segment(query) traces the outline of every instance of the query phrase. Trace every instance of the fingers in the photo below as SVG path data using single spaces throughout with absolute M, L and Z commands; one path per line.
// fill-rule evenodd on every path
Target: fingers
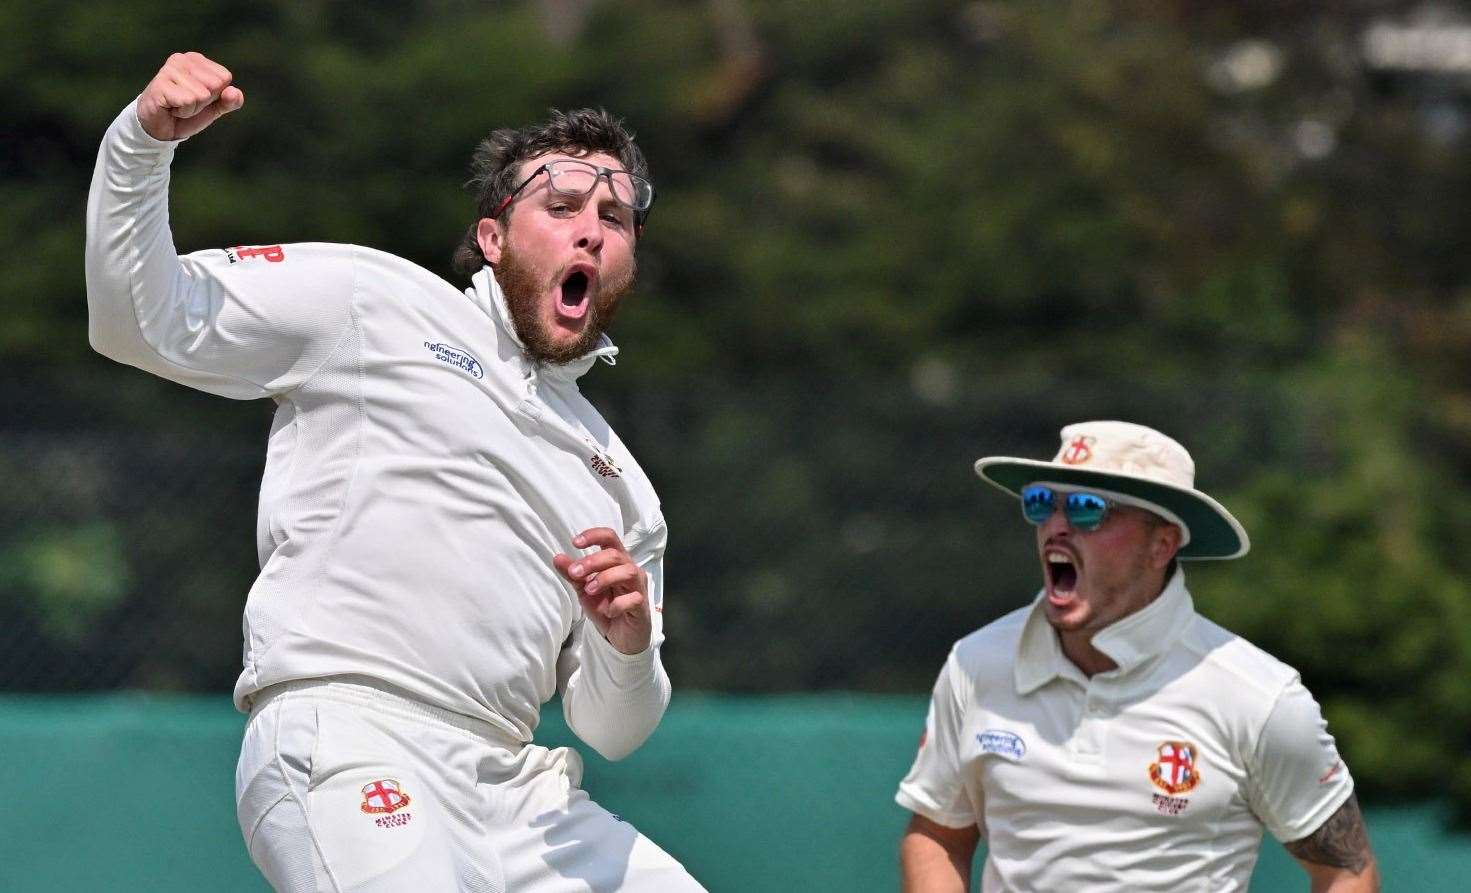
M 583 591 L 590 595 L 605 592 L 616 594 L 629 591 L 643 591 L 646 576 L 642 569 L 630 563 L 616 565 L 603 571 L 593 571 L 583 578 Z
M 597 616 L 603 620 L 597 625 L 605 631 L 608 623 L 622 619 L 642 621 L 648 616 L 645 607 L 647 600 L 641 592 L 633 591 L 611 598 L 605 598 L 600 595 L 579 594 L 579 599 L 586 614 Z
M 232 84 L 233 77 L 229 70 L 198 52 L 172 54 L 145 89 L 138 102 L 138 116 L 146 131 L 157 139 L 180 139 L 198 132 L 211 124 L 222 115 L 240 108 L 244 102 L 244 92 Z
M 626 550 L 616 532 L 606 527 L 586 529 L 572 539 L 572 545 L 580 549 L 597 547 L 598 551 L 582 557 L 564 562 L 557 560 L 566 556 L 554 556 L 554 563 L 569 581 L 577 583 L 589 575 L 601 572 L 620 564 L 627 564 L 638 567 Z
M 605 549 L 574 560 L 569 560 L 567 574 L 574 582 L 589 575 L 605 571 L 617 566 L 624 565 L 639 569 L 627 553 L 609 549 Z
M 617 594 L 627 591 L 645 592 L 647 588 L 647 573 L 625 553 L 604 550 L 576 560 L 562 554 L 553 557 L 553 564 L 565 579 L 578 588 L 579 593 L 594 594 L 612 593 Z
M 584 531 L 573 538 L 573 545 L 579 548 L 587 548 L 593 546 L 597 546 L 607 549 L 616 549 L 620 551 L 625 551 L 621 540 L 615 531 L 607 527 L 596 527 Z

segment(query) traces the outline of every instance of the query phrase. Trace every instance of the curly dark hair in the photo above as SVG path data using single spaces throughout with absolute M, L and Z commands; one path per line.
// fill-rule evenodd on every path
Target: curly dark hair
M 453 265 L 456 271 L 472 276 L 487 263 L 476 239 L 479 220 L 490 216 L 516 185 L 523 163 L 549 153 L 558 152 L 581 157 L 596 153 L 603 153 L 617 158 L 626 171 L 648 178 L 647 163 L 631 132 L 605 109 L 585 109 L 567 112 L 551 109 L 546 122 L 521 128 L 496 129 L 476 147 L 471 164 L 472 177 L 464 186 L 475 191 L 477 215 L 454 252 Z M 513 208 L 507 208 L 502 218 L 508 222 Z

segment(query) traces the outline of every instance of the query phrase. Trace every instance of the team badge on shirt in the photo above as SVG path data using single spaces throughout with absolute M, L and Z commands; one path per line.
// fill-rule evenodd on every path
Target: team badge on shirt
M 1166 741 L 1157 746 L 1157 761 L 1150 764 L 1148 771 L 1152 783 L 1169 795 L 1176 795 L 1192 791 L 1200 784 L 1197 762 L 1198 752 L 1195 745 L 1184 741 Z
M 362 786 L 363 801 L 360 808 L 365 813 L 379 813 L 390 814 L 410 804 L 410 796 L 403 791 L 399 782 L 393 779 L 381 779 Z

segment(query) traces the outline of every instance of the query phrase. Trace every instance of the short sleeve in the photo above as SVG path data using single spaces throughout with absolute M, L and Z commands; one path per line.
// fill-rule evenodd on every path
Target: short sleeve
M 900 785 L 895 800 L 902 806 L 947 827 L 961 828 L 980 824 L 981 808 L 970 796 L 962 774 L 959 747 L 962 739 L 969 682 L 964 677 L 953 651 L 935 684 L 919 749 L 912 766 Z
M 1318 829 L 1353 793 L 1353 781 L 1316 702 L 1295 676 L 1279 697 L 1261 731 L 1248 766 L 1247 794 L 1254 812 L 1276 839 L 1285 843 L 1304 838 Z

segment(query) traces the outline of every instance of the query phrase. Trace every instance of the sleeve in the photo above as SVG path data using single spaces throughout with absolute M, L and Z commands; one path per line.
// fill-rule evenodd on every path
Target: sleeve
M 297 245 L 218 249 L 177 256 L 168 219 L 169 168 L 177 143 L 152 139 L 139 123 L 134 102 L 110 126 L 100 148 L 88 201 L 86 261 L 90 343 L 102 354 L 185 385 L 224 396 L 250 399 L 283 393 L 301 384 L 326 361 L 351 326 L 355 262 L 350 246 Z
M 1276 839 L 1284 843 L 1302 839 L 1317 830 L 1349 797 L 1354 787 L 1349 771 L 1339 755 L 1320 708 L 1298 678 L 1294 677 L 1279 697 L 1262 728 L 1247 767 L 1247 796 L 1254 812 Z
M 563 708 L 568 727 L 583 741 L 610 761 L 624 758 L 638 748 L 657 727 L 669 703 L 672 688 L 658 653 L 664 640 L 662 615 L 664 582 L 663 555 L 667 535 L 661 520 L 654 532 L 627 543 L 632 557 L 648 574 L 652 629 L 649 647 L 637 655 L 624 655 L 607 642 L 592 624 L 583 619 L 558 661 L 558 676 L 562 681 Z
M 962 828 L 974 825 L 983 828 L 983 806 L 973 801 L 961 772 L 960 746 L 970 685 L 962 671 L 956 654 L 952 651 L 935 684 L 918 753 L 909 772 L 900 784 L 895 800 L 902 806 L 947 827 Z

